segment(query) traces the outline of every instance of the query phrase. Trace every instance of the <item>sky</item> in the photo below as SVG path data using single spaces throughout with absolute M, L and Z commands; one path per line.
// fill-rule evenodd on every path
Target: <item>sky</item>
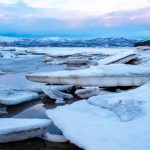
M 56 37 L 79 38 L 85 38 L 108 37 L 116 37 L 139 38 L 150 38 L 150 0 L 0 0 L 0 34 L 3 35 L 15 36 L 34 37 Z

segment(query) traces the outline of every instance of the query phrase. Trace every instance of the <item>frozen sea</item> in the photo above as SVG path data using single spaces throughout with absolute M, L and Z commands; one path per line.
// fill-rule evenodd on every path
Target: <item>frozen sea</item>
M 4 75 L 0 75 L 0 84 L 2 84 L 8 86 L 12 88 L 22 89 L 26 89 L 35 83 L 29 81 L 25 78 L 25 74 L 33 72 L 54 71 L 65 70 L 67 66 L 61 65 L 47 65 L 42 62 L 46 58 L 42 56 L 34 56 L 36 57 L 27 58 L 11 59 L 13 58 L 7 59 L 0 59 L 0 70 L 6 73 Z M 44 119 L 48 118 L 45 112 L 48 108 L 49 109 L 56 107 L 56 105 L 54 104 L 45 105 L 39 100 L 40 101 L 36 101 L 28 102 L 14 106 L 8 107 L 7 111 L 9 112 L 0 116 L 1 118 L 5 118 L 5 117 L 9 118 L 13 117 L 14 118 L 40 118 Z M 56 143 L 48 142 L 38 138 L 34 138 L 36 139 L 31 139 L 24 141 L 17 142 L 4 144 L 0 144 L 0 150 L 21 150 L 19 149 L 25 150 L 30 149 L 35 150 L 39 149 L 40 150 L 47 150 L 45 149 L 54 150 L 79 150 L 80 148 L 68 142 L 66 143 Z M 52 124 L 49 128 L 49 132 L 56 134 L 61 134 L 61 131 L 58 129 L 53 125 Z

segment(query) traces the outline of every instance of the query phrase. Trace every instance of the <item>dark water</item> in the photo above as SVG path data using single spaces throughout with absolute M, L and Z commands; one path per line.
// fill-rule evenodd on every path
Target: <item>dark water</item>
M 43 57 L 38 57 L 33 59 L 28 59 L 8 60 L 9 61 L 4 60 L 0 60 L 0 70 L 5 71 L 6 71 L 6 74 L 0 76 L 0 84 L 6 85 L 10 87 L 15 88 L 25 89 L 36 83 L 34 83 L 29 81 L 25 78 L 25 74 L 33 72 L 52 71 L 65 70 L 66 68 L 65 66 L 61 65 L 47 65 L 43 63 Z M 39 100 L 35 100 L 30 102 L 23 103 L 15 106 L 8 107 L 7 109 L 8 113 L 0 116 L 2 118 L 11 118 L 9 117 L 18 118 L 35 118 L 48 119 L 48 118 L 45 113 L 46 109 L 51 109 L 57 106 L 56 104 L 50 104 L 46 105 L 41 102 L 40 98 Z M 68 142 L 66 143 L 56 143 L 48 142 L 38 138 L 34 138 L 36 139 L 31 139 L 24 141 L 10 143 L 4 144 L 0 144 L 0 150 L 21 150 L 19 149 L 26 150 L 31 150 L 29 149 L 36 150 L 79 150 L 80 148 Z M 62 134 L 60 130 L 53 124 L 49 126 L 49 132 L 55 134 Z

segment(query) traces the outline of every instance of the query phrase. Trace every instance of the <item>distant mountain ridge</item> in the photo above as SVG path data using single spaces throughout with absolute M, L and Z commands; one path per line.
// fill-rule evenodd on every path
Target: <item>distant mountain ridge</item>
M 121 37 L 112 37 L 89 39 L 77 39 L 61 38 L 57 37 L 43 38 L 20 38 L 12 37 L 0 36 L 0 46 L 11 46 L 28 47 L 33 47 L 37 46 L 42 47 L 50 46 L 51 47 L 132 47 L 136 42 L 140 42 L 138 41 L 140 40 L 128 39 Z

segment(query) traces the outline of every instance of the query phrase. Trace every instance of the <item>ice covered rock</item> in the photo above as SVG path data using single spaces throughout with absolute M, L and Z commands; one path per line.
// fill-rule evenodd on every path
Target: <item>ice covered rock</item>
M 125 122 L 120 121 L 113 111 L 89 104 L 86 100 L 79 101 L 69 105 L 60 106 L 54 109 L 47 111 L 47 115 L 51 118 L 55 125 L 62 131 L 64 136 L 70 141 L 80 147 L 87 150 L 111 150 L 109 149 L 118 150 L 149 150 L 150 146 L 150 141 L 149 143 L 150 135 L 150 130 L 149 126 L 150 122 L 150 103 L 149 99 L 150 95 L 149 89 L 150 89 L 149 85 L 146 85 L 143 89 L 139 90 L 139 93 L 136 93 L 138 98 L 139 94 L 141 99 L 147 101 L 142 105 L 145 110 L 145 114 L 131 121 Z M 145 89 L 147 92 L 143 93 Z M 99 96 L 99 100 L 100 98 L 102 96 Z M 108 97 L 111 99 L 112 97 Z
M 50 126 L 51 121 L 47 119 L 20 119 L 6 118 L 2 118 L 4 119 L 0 119 L 0 143 L 4 143 L 18 141 L 27 139 L 36 137 L 43 136 L 47 131 L 49 124 Z
M 123 53 L 116 54 L 112 56 L 110 56 L 106 58 L 99 60 L 98 63 L 100 65 L 106 65 L 114 63 L 126 63 L 137 58 L 137 56 L 135 52 L 133 51 L 127 51 L 125 52 L 121 52 Z
M 144 84 L 150 81 L 150 67 L 138 66 L 134 65 L 118 64 L 113 64 L 109 65 L 97 66 L 86 69 L 66 71 L 46 72 L 29 74 L 26 76 L 29 80 L 37 82 L 53 84 L 64 85 L 68 85 L 85 86 L 83 87 L 90 86 L 108 87 L 123 86 L 139 86 Z
M 7 87 L 0 85 L 0 104 L 9 105 L 14 105 L 29 101 L 36 99 L 39 97 L 37 93 L 32 92 L 23 90 L 11 89 Z
M 48 97 L 54 100 L 56 100 L 55 103 L 65 103 L 64 100 L 65 99 L 70 99 L 74 97 L 70 94 L 68 94 L 58 91 L 47 88 L 44 88 L 43 91 Z
M 106 94 L 111 93 L 106 91 L 105 91 L 98 88 L 94 88 L 90 87 L 89 88 L 81 89 L 76 90 L 75 93 L 78 97 L 82 98 L 86 98 L 85 99 L 93 96 Z

